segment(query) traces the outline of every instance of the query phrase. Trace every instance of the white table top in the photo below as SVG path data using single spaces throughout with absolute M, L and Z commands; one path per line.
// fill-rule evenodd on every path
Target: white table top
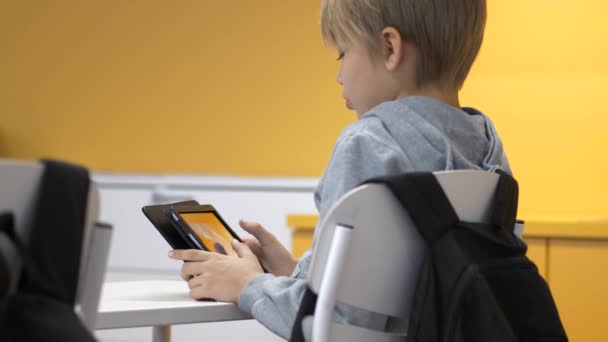
M 251 319 L 251 317 L 241 312 L 236 305 L 230 303 L 206 301 L 196 301 L 190 298 L 187 285 L 184 281 L 150 280 L 143 281 L 108 282 L 104 284 L 100 301 L 96 327 L 98 329 L 122 328 L 144 326 L 165 325 Z

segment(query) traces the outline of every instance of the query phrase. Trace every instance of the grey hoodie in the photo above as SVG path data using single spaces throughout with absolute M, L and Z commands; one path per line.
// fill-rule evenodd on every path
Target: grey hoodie
M 321 218 L 334 201 L 366 180 L 371 178 L 414 171 L 432 171 L 462 169 L 479 169 L 493 171 L 500 169 L 510 173 L 509 165 L 500 140 L 490 119 L 477 110 L 469 108 L 458 109 L 427 97 L 407 97 L 398 100 L 382 103 L 363 115 L 360 119 L 349 126 L 339 136 L 328 165 L 315 192 L 315 202 Z M 302 297 L 306 287 L 306 277 L 311 255 L 309 250 L 300 260 L 291 277 L 276 277 L 270 274 L 259 275 L 247 284 L 240 294 L 238 304 L 240 309 L 251 314 L 258 321 L 283 338 L 288 338 Z M 338 306 L 336 320 L 376 329 L 384 329 L 386 318 Z

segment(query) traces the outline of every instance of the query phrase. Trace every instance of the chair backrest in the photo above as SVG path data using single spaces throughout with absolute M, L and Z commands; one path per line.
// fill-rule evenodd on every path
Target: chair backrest
M 383 184 L 365 184 L 346 194 L 330 208 L 320 224 L 320 230 L 314 242 L 313 254 L 307 280 L 310 288 L 318 297 L 314 316 L 303 320 L 304 336 L 315 341 L 395 341 L 404 338 L 398 335 L 383 333 L 348 325 L 332 323 L 335 303 L 342 303 L 384 315 L 407 320 L 412 301 L 418 273 L 426 247 L 422 239 L 407 212 Z M 434 173 L 460 219 L 473 222 L 489 222 L 491 205 L 498 179 L 498 174 L 482 171 L 467 170 L 439 172 Z
M 80 260 L 75 308 L 86 327 L 93 331 L 97 313 L 97 309 L 106 265 L 111 236 L 111 226 L 98 223 L 99 203 L 99 195 L 95 185 L 92 181 L 89 188 L 88 198 Z M 12 212 L 15 218 L 15 226 L 17 235 L 27 244 L 32 232 L 33 217 L 35 213 L 43 169 L 43 165 L 40 163 L 0 159 L 0 211 L 7 211 Z

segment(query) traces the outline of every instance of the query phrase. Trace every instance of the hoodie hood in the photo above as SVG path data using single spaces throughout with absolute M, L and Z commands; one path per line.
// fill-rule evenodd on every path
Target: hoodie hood
M 330 205 L 347 192 L 369 179 L 410 172 L 428 172 L 467 169 L 494 171 L 500 169 L 511 174 L 509 165 L 500 140 L 490 119 L 479 111 L 471 108 L 456 108 L 427 97 L 408 97 L 383 103 L 362 115 L 360 119 L 345 128 L 338 138 L 328 165 L 315 191 L 315 203 L 322 217 Z
M 414 96 L 383 103 L 363 115 L 361 119 L 376 118 L 380 120 L 385 129 L 410 160 L 417 161 L 412 165 L 415 171 L 431 171 L 461 169 L 481 169 L 489 171 L 500 169 L 511 174 L 511 171 L 501 141 L 491 120 L 478 110 L 471 108 L 456 108 L 427 97 L 420 97 Z

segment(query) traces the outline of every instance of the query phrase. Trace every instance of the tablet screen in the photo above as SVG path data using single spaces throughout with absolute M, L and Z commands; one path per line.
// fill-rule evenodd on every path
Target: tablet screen
M 234 238 L 214 213 L 208 212 L 203 213 L 182 213 L 180 214 L 183 219 L 192 229 L 205 246 L 211 251 L 226 255 L 231 255 L 235 256 L 238 254 L 232 249 L 231 242 Z

